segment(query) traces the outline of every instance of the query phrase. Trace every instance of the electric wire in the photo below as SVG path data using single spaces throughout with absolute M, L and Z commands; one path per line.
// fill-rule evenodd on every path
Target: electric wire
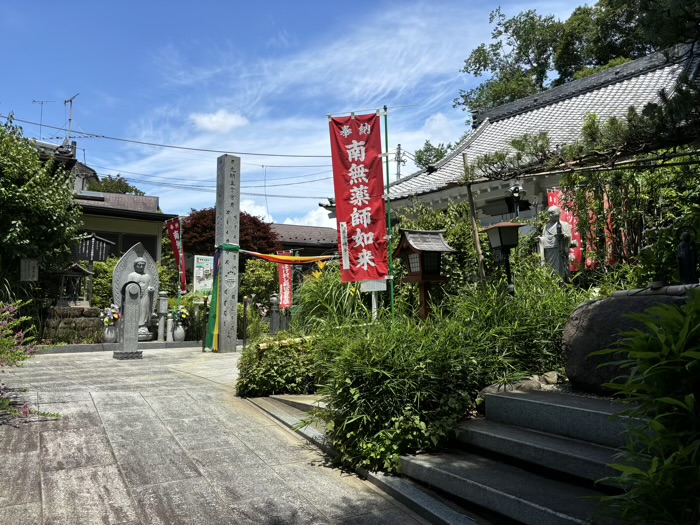
M 75 132 L 76 135 L 82 135 L 82 138 L 96 138 L 115 141 L 176 150 L 191 151 L 196 151 L 214 153 L 269 157 L 300 158 L 330 158 L 330 155 L 310 155 L 288 154 L 245 152 L 241 152 L 203 148 L 198 148 L 183 146 L 172 145 L 115 137 L 99 134 L 84 132 Z M 39 126 L 36 122 L 24 120 L 12 117 L 12 121 Z M 46 125 L 42 126 L 61 131 L 68 131 L 67 128 Z M 8 115 L 0 115 L 0 118 L 9 119 Z

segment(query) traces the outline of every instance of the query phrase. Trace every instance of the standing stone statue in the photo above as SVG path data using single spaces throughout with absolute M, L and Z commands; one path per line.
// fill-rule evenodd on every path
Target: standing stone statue
M 122 307 L 122 287 L 129 282 L 136 282 L 139 286 L 138 337 L 138 341 L 147 341 L 152 339 L 152 334 L 150 330 L 151 320 L 157 301 L 159 289 L 159 282 L 156 263 L 145 249 L 139 242 L 126 252 L 117 264 L 113 273 L 113 297 L 114 303 Z
M 691 241 L 691 237 L 690 233 L 686 231 L 681 236 L 681 242 L 679 243 L 677 255 L 680 279 L 682 284 L 698 284 L 698 279 L 696 271 L 697 265 L 696 245 Z
M 570 277 L 570 266 L 569 251 L 571 246 L 572 232 L 572 228 L 570 224 L 560 220 L 561 210 L 558 206 L 552 206 L 547 211 L 549 219 L 547 223 L 544 227 L 540 239 L 540 254 L 543 262 L 548 264 L 567 282 Z

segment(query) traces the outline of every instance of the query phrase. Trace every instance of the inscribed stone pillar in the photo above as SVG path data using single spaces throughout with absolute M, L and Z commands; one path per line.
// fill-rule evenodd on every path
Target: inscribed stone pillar
M 215 245 L 230 244 L 238 245 L 239 241 L 240 185 L 240 158 L 232 155 L 222 155 L 217 160 L 217 185 Z M 220 291 L 219 328 L 219 351 L 235 351 L 237 340 L 237 316 L 238 272 L 239 254 L 235 252 L 222 252 L 220 256 Z

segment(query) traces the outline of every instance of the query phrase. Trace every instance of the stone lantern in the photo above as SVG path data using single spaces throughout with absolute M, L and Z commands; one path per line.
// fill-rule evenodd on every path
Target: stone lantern
M 426 319 L 429 313 L 429 308 L 427 300 L 427 291 L 430 283 L 446 281 L 448 277 L 441 275 L 441 254 L 456 251 L 445 242 L 443 235 L 444 231 L 414 230 L 401 229 L 399 243 L 393 254 L 394 258 L 400 257 L 406 267 L 408 274 L 402 282 L 415 282 L 419 284 L 420 296 L 420 319 Z

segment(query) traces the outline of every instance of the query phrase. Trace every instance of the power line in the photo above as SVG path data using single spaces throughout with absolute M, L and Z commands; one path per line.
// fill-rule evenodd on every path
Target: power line
M 109 170 L 119 174 L 128 174 L 165 180 L 181 180 L 181 178 L 175 177 L 156 176 L 156 175 L 149 174 L 116 169 L 116 168 L 100 166 L 91 164 L 91 167 L 103 170 Z M 278 177 L 270 179 L 271 181 L 288 180 L 315 176 L 333 172 L 331 170 L 325 170 L 325 171 L 302 175 L 286 177 Z M 214 179 L 202 179 L 202 182 L 214 182 Z M 110 174 L 99 173 L 99 175 L 105 175 L 109 176 Z
M 84 136 L 81 138 L 97 138 L 141 145 L 171 149 L 190 151 L 197 151 L 213 153 L 270 157 L 301 158 L 330 158 L 330 155 L 305 155 L 285 154 L 263 153 L 241 152 L 181 146 L 172 145 L 127 139 L 85 132 L 79 132 Z M 19 122 L 32 125 L 40 125 L 35 122 L 18 119 L 13 117 L 13 121 Z M 46 125 L 44 127 L 61 131 L 70 131 L 65 128 Z M 10 118 L 5 115 L 0 115 L 0 118 Z

